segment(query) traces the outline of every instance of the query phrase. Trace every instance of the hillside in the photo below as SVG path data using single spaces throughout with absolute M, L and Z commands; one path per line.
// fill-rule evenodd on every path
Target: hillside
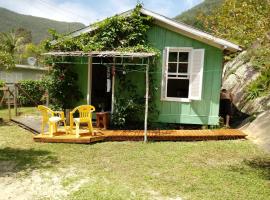
M 21 28 L 21 27 L 31 31 L 32 33 L 33 43 L 37 43 L 44 39 L 48 36 L 48 30 L 49 28 L 54 29 L 58 32 L 63 33 L 72 31 L 83 27 L 85 26 L 81 23 L 72 23 L 56 21 L 43 18 L 20 14 L 6 9 L 4 8 L 0 8 L 0 32 L 5 32 L 9 31 L 13 29 Z
M 194 26 L 198 28 L 202 28 L 201 27 L 200 23 L 196 18 L 199 13 L 210 14 L 212 10 L 213 10 L 218 7 L 222 4 L 224 0 L 206 0 L 196 6 L 182 13 L 174 18 L 175 20 L 183 22 L 190 25 Z

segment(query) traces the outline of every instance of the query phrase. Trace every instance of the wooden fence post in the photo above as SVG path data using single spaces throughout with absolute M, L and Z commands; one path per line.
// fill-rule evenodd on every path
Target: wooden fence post
M 10 99 L 11 94 L 10 93 L 9 88 L 8 90 L 8 105 L 9 119 L 10 122 L 11 118 L 11 112 Z
M 18 116 L 17 103 L 17 86 L 18 85 L 14 84 L 14 106 L 15 116 Z

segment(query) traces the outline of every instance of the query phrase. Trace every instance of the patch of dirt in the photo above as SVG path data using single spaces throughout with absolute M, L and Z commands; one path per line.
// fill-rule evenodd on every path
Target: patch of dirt
M 12 161 L 0 161 L 0 177 L 6 176 L 10 176 L 12 171 L 14 171 L 15 167 L 16 167 L 16 163 Z
M 151 199 L 156 200 L 184 200 L 180 197 L 169 197 L 161 195 L 158 191 L 151 190 L 147 190 L 149 191 L 146 191 L 149 195 L 150 193 Z
M 67 169 L 61 169 L 57 172 L 42 172 L 37 170 L 33 171 L 30 175 L 26 176 L 16 176 L 16 175 L 0 177 L 0 199 L 3 200 L 32 200 L 44 198 L 53 199 L 64 199 L 70 194 L 76 191 L 84 184 L 89 182 L 91 180 L 83 178 L 80 178 L 78 174 L 76 174 L 76 169 L 72 168 Z M 67 179 L 72 179 L 73 181 L 68 184 L 62 184 Z

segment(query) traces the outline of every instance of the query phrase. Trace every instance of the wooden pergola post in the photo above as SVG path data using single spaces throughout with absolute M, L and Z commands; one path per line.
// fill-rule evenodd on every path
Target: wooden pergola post
M 114 112 L 115 96 L 115 64 L 116 60 L 114 56 L 113 60 L 112 73 L 111 71 L 112 75 L 112 86 L 111 90 L 112 90 L 111 106 L 111 114 L 115 113 Z
M 149 91 L 149 57 L 148 60 L 148 64 L 146 66 L 145 81 L 146 79 L 146 87 L 145 102 L 145 113 L 144 128 L 144 141 L 146 144 L 147 140 L 147 128 L 148 112 L 148 107 Z

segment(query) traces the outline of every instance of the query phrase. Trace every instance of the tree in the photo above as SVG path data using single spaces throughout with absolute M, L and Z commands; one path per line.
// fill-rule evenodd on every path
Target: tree
M 32 35 L 31 31 L 28 30 L 24 28 L 19 28 L 17 29 L 16 29 L 15 33 L 16 37 L 23 37 L 23 43 L 26 44 L 31 43 L 32 41 Z
M 20 36 L 17 36 L 15 32 L 13 31 L 12 31 L 8 33 L 0 33 L 0 42 L 1 40 L 0 49 L 3 51 L 5 51 L 9 53 L 13 56 L 15 56 L 15 52 L 16 53 L 22 50 L 24 46 L 25 42 L 24 43 L 24 38 Z
M 249 47 L 253 42 L 259 38 L 262 38 L 266 32 L 270 30 L 270 0 L 225 0 L 221 7 L 217 8 L 211 15 L 205 15 L 203 14 L 198 17 L 198 20 L 201 20 L 205 29 L 209 32 L 213 33 L 219 37 L 225 38 L 232 41 L 240 44 L 245 47 Z
M 0 33 L 0 67 L 6 69 L 10 69 L 14 67 L 16 58 L 18 58 L 18 60 L 20 60 L 20 56 L 22 53 L 24 49 L 24 43 L 25 45 L 24 39 L 23 37 L 16 35 L 17 34 L 13 31 L 12 31 L 8 33 Z
M 22 56 L 24 57 L 22 58 L 34 57 L 38 60 L 37 61 L 36 65 L 40 64 L 41 61 L 42 63 L 42 58 L 41 54 L 44 50 L 42 45 L 36 45 L 32 43 L 29 43 L 25 45 L 24 51 Z
M 0 51 L 0 69 L 2 68 L 6 70 L 12 69 L 15 65 L 14 59 L 10 53 L 4 51 Z

